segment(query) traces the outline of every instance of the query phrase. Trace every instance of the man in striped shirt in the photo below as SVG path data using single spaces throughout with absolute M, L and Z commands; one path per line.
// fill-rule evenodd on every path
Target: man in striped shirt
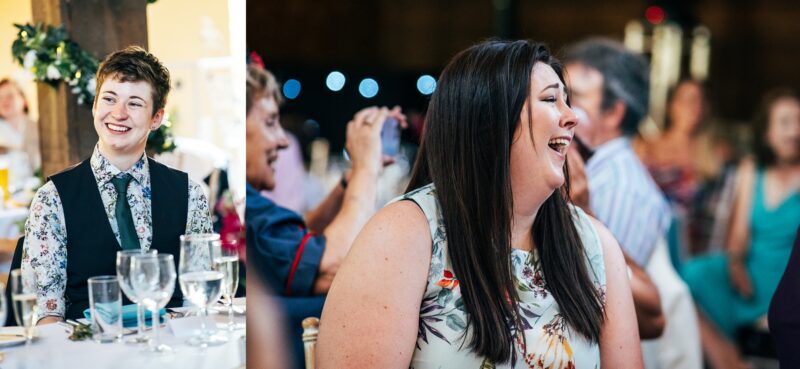
M 644 59 L 624 49 L 622 45 L 604 40 L 591 40 L 579 44 L 570 50 L 566 58 L 571 102 L 576 109 L 583 110 L 585 117 L 576 128 L 576 136 L 594 152 L 584 166 L 589 180 L 590 207 L 595 216 L 609 228 L 629 257 L 639 265 L 646 266 L 658 239 L 664 236 L 670 222 L 671 215 L 668 203 L 644 166 L 632 150 L 630 137 L 637 133 L 639 122 L 646 116 L 649 99 L 648 67 Z
M 585 174 L 580 171 L 581 161 L 571 154 L 570 169 L 577 167 L 577 176 L 588 181 L 588 207 L 591 213 L 606 225 L 619 242 L 633 271 L 632 288 L 641 330 L 643 324 L 640 316 L 642 303 L 641 282 L 647 280 L 636 274 L 639 266 L 645 267 L 657 288 L 666 324 L 662 337 L 651 345 L 643 344 L 643 353 L 646 366 L 692 368 L 702 368 L 699 338 L 694 305 L 686 286 L 673 269 L 664 242 L 665 234 L 671 222 L 671 212 L 666 199 L 632 149 L 630 137 L 636 134 L 639 124 L 647 115 L 649 100 L 649 68 L 644 58 L 627 50 L 618 42 L 602 39 L 592 39 L 577 44 L 568 50 L 565 60 L 571 102 L 580 121 L 576 129 L 576 144 L 585 146 L 581 152 L 585 161 Z

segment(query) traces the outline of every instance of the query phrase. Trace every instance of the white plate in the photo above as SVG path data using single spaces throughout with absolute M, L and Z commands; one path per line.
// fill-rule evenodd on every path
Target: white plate
M 2 327 L 0 330 L 0 347 L 8 347 L 20 345 L 25 343 L 25 339 L 23 335 L 23 329 L 20 327 Z

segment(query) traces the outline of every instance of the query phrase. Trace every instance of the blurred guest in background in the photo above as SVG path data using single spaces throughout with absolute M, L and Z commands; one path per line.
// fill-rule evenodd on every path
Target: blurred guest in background
M 603 39 L 591 39 L 572 46 L 566 53 L 566 65 L 571 103 L 584 119 L 576 130 L 576 138 L 588 147 L 583 152 L 592 152 L 585 165 L 589 196 L 576 195 L 576 202 L 589 210 L 604 223 L 619 242 L 633 271 L 644 266 L 657 287 L 666 323 L 662 337 L 657 342 L 643 346 L 645 363 L 653 362 L 662 367 L 701 368 L 699 336 L 696 328 L 685 323 L 695 321 L 695 311 L 687 287 L 680 279 L 671 264 L 664 236 L 670 221 L 669 206 L 655 183 L 632 149 L 631 138 L 637 131 L 640 122 L 648 113 L 649 93 L 649 68 L 644 58 L 629 51 L 619 42 Z M 634 297 L 639 304 L 640 322 L 652 323 L 640 315 L 653 309 L 644 309 L 652 299 L 645 298 L 647 290 L 634 289 Z M 571 155 L 571 162 L 580 162 L 576 155 Z M 637 281 L 647 281 L 637 276 Z
M 561 67 L 544 45 L 525 40 L 509 42 L 491 41 L 479 44 L 457 54 L 443 71 L 430 102 L 423 141 L 406 195 L 381 210 L 361 232 L 333 284 L 321 321 L 317 355 L 319 368 L 369 367 L 382 368 L 476 368 L 543 367 L 554 368 L 641 368 L 637 328 L 623 257 L 615 240 L 603 225 L 569 204 L 564 163 L 577 120 L 568 105 Z
M 25 179 L 33 175 L 34 171 L 40 167 L 40 159 L 39 140 L 37 124 L 28 117 L 28 104 L 21 88 L 16 82 L 10 79 L 1 79 L 0 84 L 0 154 L 7 163 L 10 174 L 10 182 L 16 186 L 20 186 Z
M 767 94 L 756 118 L 754 130 L 754 158 L 744 160 L 737 171 L 736 197 L 728 235 L 727 254 L 715 254 L 691 260 L 684 265 L 683 274 L 704 315 L 702 322 L 704 347 L 715 368 L 733 368 L 742 366 L 740 357 L 730 339 L 734 339 L 739 328 L 754 326 L 758 322 L 764 323 L 770 301 L 788 261 L 795 231 L 800 223 L 800 99 L 795 92 L 788 90 L 776 90 Z
M 263 195 L 282 207 L 291 210 L 296 213 L 302 214 L 307 210 L 306 205 L 307 201 L 306 196 L 306 173 L 299 140 L 290 132 L 283 130 L 288 143 L 286 148 L 281 151 L 273 165 L 274 169 L 276 173 L 281 173 L 281 176 L 275 180 L 276 184 L 273 190 L 265 191 L 261 191 Z
M 352 171 L 342 179 L 318 208 L 306 219 L 293 211 L 283 208 L 261 195 L 258 191 L 274 189 L 276 172 L 273 166 L 279 151 L 286 148 L 289 142 L 280 124 L 279 106 L 282 101 L 278 84 L 273 75 L 259 66 L 249 65 L 247 72 L 246 108 L 247 194 L 245 213 L 248 261 L 264 278 L 268 287 L 280 296 L 290 321 L 289 328 L 294 332 L 291 337 L 296 365 L 302 363 L 301 320 L 310 316 L 319 316 L 327 293 L 341 263 L 348 252 L 357 234 L 374 212 L 377 189 L 377 180 L 382 164 L 380 132 L 384 120 L 391 115 L 403 120 L 399 110 L 371 107 L 359 111 L 347 125 L 347 148 L 352 164 Z
M 718 138 L 713 137 L 706 118 L 708 114 L 707 99 L 704 87 L 700 82 L 690 79 L 684 79 L 671 89 L 667 101 L 667 113 L 664 133 L 649 139 L 641 137 L 634 141 L 634 149 L 670 202 L 674 217 L 673 230 L 669 234 L 668 241 L 673 259 L 682 259 L 686 256 L 707 248 L 714 222 L 717 194 L 722 187 L 719 182 L 721 169 L 725 159 L 718 153 L 725 148 L 718 147 L 723 143 Z M 681 260 L 673 260 L 677 265 Z
M 690 206 L 698 186 L 702 179 L 715 176 L 719 169 L 719 164 L 707 161 L 715 159 L 707 147 L 701 147 L 706 143 L 703 124 L 707 112 L 705 92 L 702 85 L 697 81 L 686 79 L 678 83 L 669 93 L 667 105 L 668 109 L 664 133 L 647 141 L 639 139 L 634 142 L 634 146 L 642 161 L 648 168 L 656 182 L 670 201 L 676 202 L 684 208 Z

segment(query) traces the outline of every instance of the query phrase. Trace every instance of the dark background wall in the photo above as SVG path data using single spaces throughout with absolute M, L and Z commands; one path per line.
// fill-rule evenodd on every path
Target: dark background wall
M 751 1 L 742 0 L 658 1 L 619 0 L 615 1 L 453 0 L 341 0 L 333 1 L 287 0 L 247 3 L 247 48 L 262 54 L 267 65 L 280 79 L 297 78 L 303 85 L 300 96 L 283 107 L 284 112 L 300 120 L 310 118 L 319 123 L 322 135 L 330 138 L 335 146 L 342 138 L 342 127 L 356 109 L 373 104 L 401 104 L 407 109 L 424 110 L 427 98 L 415 90 L 416 79 L 424 72 L 436 76 L 450 57 L 473 43 L 490 37 L 529 38 L 545 42 L 557 53 L 565 46 L 590 36 L 606 36 L 622 40 L 626 22 L 635 19 L 644 20 L 645 9 L 652 5 L 662 6 L 668 19 L 682 25 L 686 36 L 695 25 L 704 25 L 711 30 L 711 64 L 708 84 L 714 115 L 724 121 L 749 120 L 764 91 L 776 86 L 800 87 L 800 2 L 785 0 Z M 357 94 L 357 84 L 363 77 L 374 77 L 380 84 L 380 91 L 374 99 L 365 99 Z M 327 90 L 324 84 L 325 76 L 333 69 L 344 72 L 348 79 L 344 89 L 337 93 Z

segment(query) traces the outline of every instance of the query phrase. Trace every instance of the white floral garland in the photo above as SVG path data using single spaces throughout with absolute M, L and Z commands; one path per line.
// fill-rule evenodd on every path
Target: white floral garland
M 91 103 L 94 99 L 96 83 L 95 74 L 98 67 L 98 61 L 79 47 L 76 43 L 69 39 L 64 26 L 54 27 L 49 25 L 45 26 L 40 23 L 36 25 L 28 24 L 22 25 L 14 24 L 19 29 L 18 37 L 12 45 L 12 53 L 16 61 L 26 70 L 33 74 L 36 81 L 47 83 L 56 88 L 62 81 L 70 87 L 70 92 L 77 95 L 79 104 Z

